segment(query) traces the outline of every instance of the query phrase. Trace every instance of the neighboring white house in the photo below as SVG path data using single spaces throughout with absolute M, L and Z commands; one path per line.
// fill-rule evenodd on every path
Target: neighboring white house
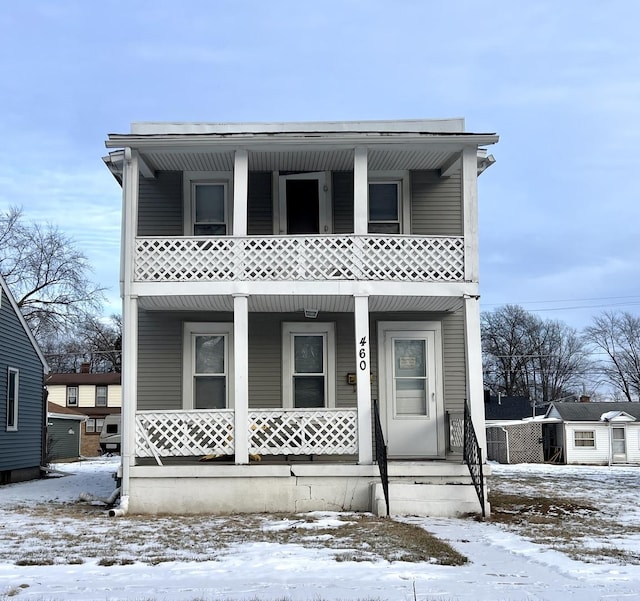
M 545 421 L 554 423 L 548 423 L 543 427 L 554 429 L 553 438 L 561 452 L 565 464 L 585 464 L 640 463 L 640 403 L 620 402 L 587 402 L 577 403 L 557 402 L 551 404 L 547 412 Z
M 122 508 L 138 512 L 191 512 L 345 510 L 385 512 L 377 452 L 387 448 L 391 514 L 452 515 L 481 509 L 469 470 L 462 462 L 463 414 L 466 399 L 483 454 L 485 447 L 481 350 L 479 322 L 477 176 L 494 162 L 483 148 L 498 141 L 495 133 L 466 133 L 463 119 L 444 120 L 290 123 L 134 123 L 129 134 L 110 134 L 106 147 L 114 149 L 104 161 L 123 188 L 122 283 L 124 332 Z M 373 399 L 379 402 L 383 440 L 375 441 Z

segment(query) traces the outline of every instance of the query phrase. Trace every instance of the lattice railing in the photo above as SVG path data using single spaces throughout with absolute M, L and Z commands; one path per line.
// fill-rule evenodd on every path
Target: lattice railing
M 354 454 L 358 452 L 357 429 L 357 411 L 353 409 L 316 410 L 312 409 L 276 409 L 272 410 L 249 410 L 249 451 L 256 454 L 297 455 L 319 455 Z
M 347 236 L 230 237 L 136 237 L 135 270 L 134 280 L 143 282 L 246 281 L 381 280 L 388 281 L 464 281 L 464 237 L 382 236 Z
M 246 435 L 248 439 L 250 453 L 270 455 L 341 455 L 357 453 L 357 409 L 268 409 L 264 410 L 249 410 Z M 190 411 L 141 411 L 136 413 L 136 457 L 153 458 L 161 466 L 163 457 L 189 457 L 211 455 L 231 455 L 235 452 L 234 414 L 232 410 L 194 410 Z
M 141 457 L 154 457 L 160 465 L 162 457 L 187 457 L 212 454 L 221 455 L 229 455 L 234 453 L 234 412 L 227 410 L 206 411 L 201 409 L 191 411 L 142 411 L 136 413 L 136 456 Z

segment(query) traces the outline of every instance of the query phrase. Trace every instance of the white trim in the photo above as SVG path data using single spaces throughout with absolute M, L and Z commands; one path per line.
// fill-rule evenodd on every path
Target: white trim
M 325 380 L 325 407 L 330 408 L 335 407 L 336 364 L 335 323 L 331 322 L 282 322 L 282 374 L 283 408 L 293 408 L 293 340 L 295 335 L 314 334 L 324 334 L 323 357 Z
M 354 296 L 354 315 L 356 360 L 356 387 L 358 418 L 358 464 L 369 464 L 373 463 L 372 418 L 371 387 L 371 355 L 370 351 L 371 345 L 370 334 L 368 296 Z
M 186 410 L 194 410 L 193 392 L 194 335 L 221 335 L 225 337 L 225 353 L 226 399 L 226 407 L 231 409 L 234 405 L 234 366 L 233 323 L 229 322 L 184 322 L 183 327 L 183 392 L 182 407 Z
M 184 217 L 183 226 L 185 236 L 194 236 L 194 210 L 193 205 L 195 198 L 193 192 L 195 184 L 223 184 L 225 187 L 225 204 L 224 208 L 225 216 L 226 233 L 230 236 L 233 229 L 233 217 L 231 209 L 233 205 L 234 175 L 232 171 L 185 171 L 183 174 L 183 213 Z
M 18 431 L 18 420 L 19 398 L 19 368 L 7 367 L 7 385 L 6 396 L 7 400 L 6 409 L 6 419 L 5 423 L 6 427 L 6 431 Z M 14 391 L 14 395 L 13 399 L 9 399 L 9 387 L 12 374 L 15 374 Z M 13 405 L 13 423 L 9 424 L 9 408 L 11 402 Z
M 248 154 L 247 150 L 236 150 L 234 156 L 233 199 L 234 197 L 232 223 L 233 221 L 233 230 L 227 233 L 236 236 L 247 236 L 248 214 L 248 179 L 249 175 L 248 166 Z

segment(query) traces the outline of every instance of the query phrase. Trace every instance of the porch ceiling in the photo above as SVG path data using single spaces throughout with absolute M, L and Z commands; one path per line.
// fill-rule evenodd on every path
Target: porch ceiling
M 334 171 L 353 171 L 353 149 L 342 149 L 328 148 L 319 150 L 279 150 L 270 152 L 249 151 L 249 170 L 254 171 L 295 171 L 306 172 L 336 170 Z M 460 152 L 459 148 L 437 146 L 410 150 L 370 149 L 368 156 L 369 170 L 436 170 L 449 166 Z M 178 151 L 166 151 L 157 149 L 142 153 L 142 157 L 152 171 L 232 171 L 234 164 L 234 152 L 196 152 L 192 150 Z
M 251 295 L 248 299 L 249 312 L 302 313 L 305 308 L 331 313 L 354 311 L 354 300 L 351 296 L 295 295 Z M 443 296 L 439 297 L 399 296 L 370 296 L 369 301 L 369 312 L 451 312 L 460 309 L 464 303 L 462 297 Z M 176 295 L 178 296 L 165 296 L 139 297 L 139 307 L 146 310 L 200 311 L 233 312 L 233 297 L 228 295 L 206 296 Z

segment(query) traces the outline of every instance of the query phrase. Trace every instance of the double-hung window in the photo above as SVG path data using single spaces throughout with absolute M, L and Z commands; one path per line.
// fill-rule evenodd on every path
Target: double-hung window
M 96 407 L 106 407 L 108 403 L 108 387 L 105 385 L 97 385 L 96 390 L 95 403 Z
M 78 386 L 67 386 L 66 394 L 67 396 L 67 406 L 74 407 L 78 407 Z
M 401 182 L 397 181 L 376 181 L 369 183 L 368 228 L 369 233 L 388 234 L 400 234 L 402 231 L 401 225 L 402 221 L 401 200 Z
M 224 409 L 232 406 L 232 395 L 230 391 L 232 379 L 232 323 L 196 323 L 190 322 L 185 324 L 184 331 L 184 358 L 183 363 L 185 387 L 184 394 L 184 407 L 188 409 Z
M 14 368 L 8 367 L 7 392 L 6 431 L 18 431 L 18 411 L 19 389 L 19 370 Z
M 335 327 L 333 323 L 296 323 L 291 322 L 283 324 L 283 378 L 284 406 L 295 408 L 316 408 L 333 407 L 335 403 Z
M 232 174 L 225 172 L 186 172 L 184 176 L 185 218 L 185 231 L 187 235 L 202 236 L 224 236 L 231 233 L 231 211 L 230 192 L 232 188 Z
M 586 447 L 595 448 L 595 432 L 592 430 L 588 431 L 574 431 L 574 447 Z

